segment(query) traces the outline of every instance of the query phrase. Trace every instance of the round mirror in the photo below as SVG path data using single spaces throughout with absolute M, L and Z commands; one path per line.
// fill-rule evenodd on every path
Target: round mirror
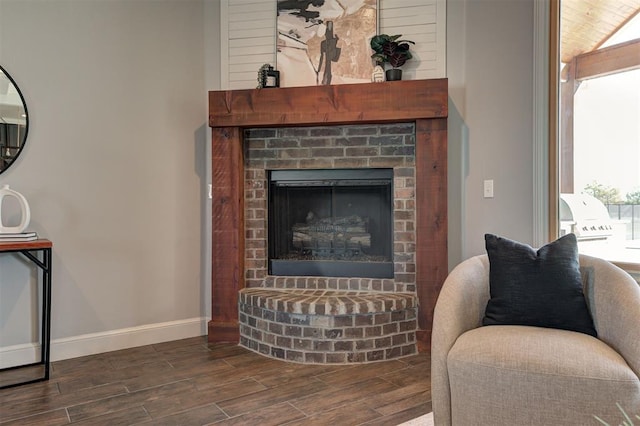
M 23 149 L 26 139 L 28 128 L 28 117 L 26 105 L 24 98 L 13 79 L 4 68 L 0 66 L 0 174 L 6 170 L 16 159 Z

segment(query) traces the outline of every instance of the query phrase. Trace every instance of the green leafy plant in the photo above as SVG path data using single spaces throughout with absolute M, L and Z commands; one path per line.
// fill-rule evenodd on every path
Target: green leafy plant
M 370 44 L 375 53 L 371 57 L 376 63 L 381 65 L 388 62 L 393 68 L 398 68 L 405 64 L 407 60 L 411 59 L 413 57 L 410 51 L 410 44 L 416 44 L 412 41 L 408 40 L 399 40 L 402 35 L 395 35 L 391 36 L 386 34 L 380 34 L 372 37 Z
M 640 204 L 640 190 L 636 190 L 636 191 L 629 193 L 626 194 L 626 199 L 627 203 L 632 204 Z
M 610 186 L 606 186 L 595 181 L 585 186 L 584 192 L 591 195 L 599 200 L 604 204 L 612 204 L 616 203 L 620 201 L 620 197 L 619 190 Z

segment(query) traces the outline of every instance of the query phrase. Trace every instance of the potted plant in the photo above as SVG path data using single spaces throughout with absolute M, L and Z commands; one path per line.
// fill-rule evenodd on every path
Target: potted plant
M 392 68 L 386 71 L 386 80 L 390 81 L 397 80 L 401 80 L 402 72 L 399 68 L 406 63 L 406 61 L 412 58 L 409 44 L 416 44 L 412 41 L 408 40 L 399 40 L 402 35 L 396 35 L 390 36 L 386 34 L 380 34 L 374 36 L 371 40 L 370 44 L 375 53 L 371 56 L 378 66 L 388 62 Z

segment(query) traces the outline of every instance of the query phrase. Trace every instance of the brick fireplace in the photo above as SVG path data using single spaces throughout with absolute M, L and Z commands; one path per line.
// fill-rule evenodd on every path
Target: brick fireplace
M 419 306 L 417 313 L 418 338 L 428 344 L 430 340 L 431 321 L 436 297 L 447 273 L 446 218 L 446 142 L 447 80 L 439 79 L 336 86 L 210 92 L 210 124 L 212 128 L 213 192 L 212 218 L 213 222 L 212 316 L 209 326 L 209 341 L 238 341 L 240 337 L 238 316 L 255 314 L 254 309 L 238 313 L 238 294 L 243 289 L 264 287 L 301 288 L 313 279 L 313 289 L 329 289 L 415 292 Z M 316 277 L 271 275 L 268 261 L 267 188 L 269 170 L 302 170 L 309 169 L 346 170 L 368 168 L 393 170 L 393 251 L 392 278 L 330 277 L 323 280 Z M 400 321 L 415 322 L 416 308 L 408 298 L 402 304 L 410 309 Z M 355 321 L 374 321 L 382 314 L 362 311 Z M 241 309 L 247 309 L 243 302 L 256 299 L 266 309 L 266 298 L 254 295 L 244 295 Z M 396 332 L 392 338 L 403 343 L 412 338 Z M 245 336 L 261 331 L 247 328 Z M 352 345 L 369 344 L 360 339 Z M 379 358 L 377 354 L 357 354 Z M 393 350 L 406 351 L 405 346 Z
M 415 131 L 413 123 L 253 129 L 245 131 L 244 139 L 245 175 L 245 286 L 258 288 L 266 280 L 273 281 L 280 275 L 373 278 L 393 278 L 396 291 L 415 291 Z M 345 237 L 340 241 L 349 247 L 328 247 L 326 251 L 332 251 L 323 256 L 323 247 L 315 247 L 311 237 L 305 243 L 310 247 L 292 247 L 291 228 L 294 222 L 307 222 L 306 214 L 317 215 L 310 222 L 326 221 L 329 214 L 326 210 L 325 199 L 335 202 L 338 216 L 360 217 L 371 220 L 370 229 L 362 229 L 369 241 L 369 246 L 365 248 Z M 293 253 L 308 253 L 308 257 L 321 260 L 272 260 L 268 254 L 283 245 Z M 268 213 L 268 194 L 277 195 L 281 192 L 290 208 L 270 207 L 274 211 Z M 387 206 L 373 206 L 379 195 L 375 188 L 388 193 L 388 212 L 379 212 Z M 268 238 L 268 227 L 283 221 L 285 236 L 272 235 Z M 315 273 L 304 273 L 306 264 Z M 287 216 L 294 213 L 299 216 L 289 221 Z M 279 181 L 280 177 L 291 176 L 288 181 Z M 366 260 L 349 262 L 354 257 Z M 324 240 L 328 246 L 338 243 Z M 357 251 L 340 256 L 340 252 Z M 323 237 L 328 233 L 314 233 Z M 370 243 L 371 237 L 373 233 L 373 248 Z M 274 180 L 268 179 L 272 172 Z

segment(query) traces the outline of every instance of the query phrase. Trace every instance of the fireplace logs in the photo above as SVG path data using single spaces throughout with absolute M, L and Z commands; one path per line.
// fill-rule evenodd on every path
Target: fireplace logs
M 371 235 L 368 231 L 368 225 L 369 219 L 354 215 L 346 217 L 336 217 L 317 219 L 312 211 L 307 216 L 307 223 L 297 223 L 292 226 L 292 245 L 304 254 L 321 257 L 349 257 L 362 254 L 363 250 L 371 247 Z

